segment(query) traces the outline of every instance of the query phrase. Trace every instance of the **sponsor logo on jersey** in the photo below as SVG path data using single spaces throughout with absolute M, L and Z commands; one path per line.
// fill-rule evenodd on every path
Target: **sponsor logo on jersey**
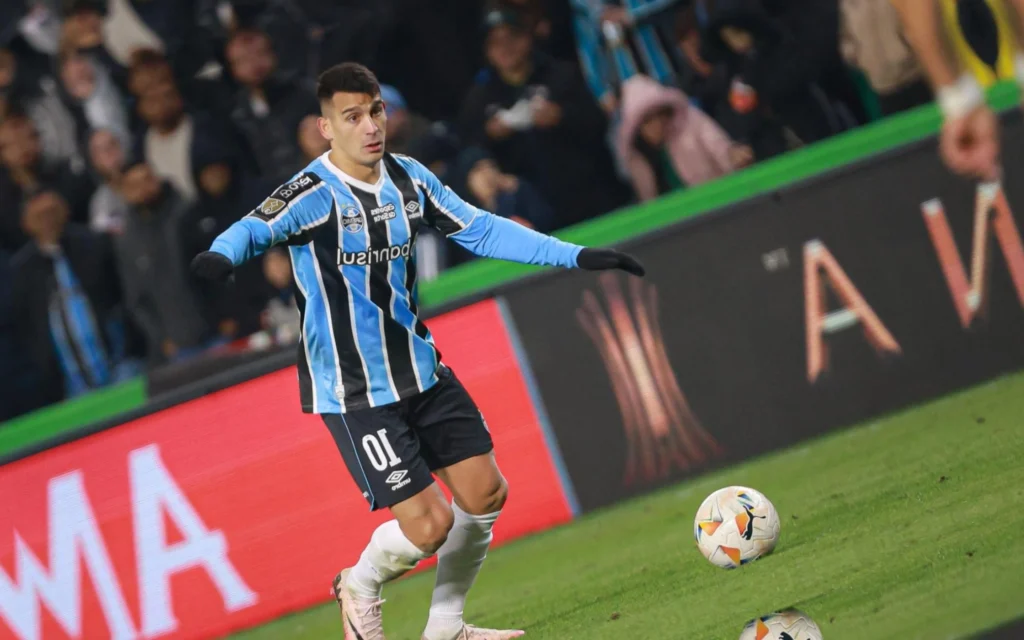
M 409 258 L 412 250 L 412 240 L 410 240 L 401 245 L 395 245 L 379 249 L 370 249 L 358 252 L 342 252 L 339 257 L 339 264 L 345 266 L 366 266 L 386 262 L 400 258 Z
M 301 175 L 294 180 L 277 188 L 258 208 L 250 214 L 269 222 L 286 210 L 289 205 L 303 194 L 315 188 L 322 183 L 318 176 L 310 173 Z
M 419 202 L 415 201 L 410 201 L 404 207 L 410 219 L 414 219 L 422 216 L 421 208 Z
M 341 209 L 340 213 L 341 223 L 346 232 L 355 233 L 361 232 L 364 226 L 363 216 L 359 208 L 352 205 L 347 205 Z
M 286 200 L 287 200 L 307 189 L 315 184 L 313 178 L 308 175 L 303 175 L 296 180 L 280 187 L 275 194 Z
M 374 223 L 394 219 L 396 216 L 396 207 L 391 203 L 375 208 L 370 211 L 370 215 Z

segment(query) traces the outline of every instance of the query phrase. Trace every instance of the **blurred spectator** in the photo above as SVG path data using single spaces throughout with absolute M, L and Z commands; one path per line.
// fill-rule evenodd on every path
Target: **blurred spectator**
M 18 324 L 14 295 L 15 277 L 9 254 L 0 249 L 0 422 L 4 422 L 45 404 L 46 399 L 40 396 L 40 387 L 35 368 L 26 355 L 26 347 L 18 333 Z
M 272 289 L 273 295 L 267 303 L 262 315 L 262 327 L 271 335 L 277 344 L 291 344 L 299 339 L 301 330 L 299 313 L 294 294 L 291 262 L 287 251 L 279 247 L 275 247 L 266 253 L 263 262 L 263 273 L 267 282 Z
M 240 86 L 231 117 L 243 133 L 258 165 L 261 175 L 277 183 L 284 183 L 308 163 L 299 145 L 296 133 L 301 122 L 309 115 L 319 115 L 320 109 L 315 97 L 315 89 L 309 82 L 296 76 L 275 75 L 276 58 L 267 35 L 259 31 L 246 29 L 236 32 L 228 43 L 226 54 L 233 78 Z
M 223 144 L 226 148 L 230 146 L 212 118 L 202 113 L 188 113 L 180 92 L 174 84 L 162 83 L 146 90 L 141 96 L 138 105 L 139 115 L 148 127 L 142 140 L 142 149 L 140 154 L 160 177 L 170 182 L 188 204 L 195 202 L 199 194 L 192 148 L 199 139 L 208 144 Z
M 652 79 L 638 75 L 627 80 L 623 89 L 622 123 L 619 130 L 618 149 L 630 174 L 638 199 L 645 201 L 682 187 L 694 186 L 727 174 L 750 163 L 754 159 L 751 147 L 734 143 L 715 121 L 697 107 L 690 105 L 685 94 L 678 90 L 662 86 Z
M 456 160 L 460 150 L 458 138 L 444 123 L 435 123 L 427 133 L 413 141 L 409 145 L 408 154 L 422 163 L 440 179 L 446 182 L 449 169 Z
M 863 123 L 866 117 L 855 86 L 840 56 L 838 0 L 795 0 L 785 3 L 756 0 L 702 0 L 707 13 L 707 21 L 703 31 L 703 57 L 710 62 L 725 61 L 731 74 L 730 100 L 738 112 L 745 113 L 763 106 L 778 117 L 779 122 L 803 145 L 825 138 Z
M 182 85 L 192 79 L 207 63 L 215 58 L 215 54 L 211 34 L 196 21 L 201 7 L 210 3 L 199 0 L 130 0 L 129 6 L 123 8 L 133 12 L 160 40 L 163 46 L 163 51 L 174 68 L 175 76 Z
M 330 142 L 321 135 L 317 124 L 318 116 L 310 115 L 302 119 L 299 125 L 298 132 L 298 144 L 302 152 L 304 161 L 307 163 L 311 162 L 323 154 L 330 150 Z
M 94 187 L 86 171 L 76 173 L 68 163 L 44 164 L 40 137 L 32 121 L 22 112 L 12 108 L 0 124 L 0 206 L 0 246 L 12 251 L 16 250 L 27 240 L 21 229 L 21 204 L 24 199 L 44 189 L 53 189 L 60 193 L 68 203 L 72 220 L 79 222 L 87 222 L 89 202 Z
M 898 15 L 890 0 L 841 0 L 842 22 L 842 53 L 846 62 L 862 70 L 876 94 L 883 114 L 889 115 L 931 102 L 933 98 L 932 91 L 926 80 L 913 50 L 905 39 Z
M 679 72 L 683 65 L 674 32 L 675 8 L 682 0 L 570 0 L 574 15 L 574 24 L 579 56 L 587 83 L 591 91 L 608 114 L 614 113 L 618 105 L 616 88 L 638 73 L 647 75 L 666 85 L 678 86 Z
M 618 180 L 604 136 L 608 122 L 583 85 L 572 64 L 555 61 L 533 50 L 532 37 L 525 29 L 518 15 L 508 10 L 493 10 L 485 18 L 487 33 L 486 55 L 490 64 L 465 99 L 461 119 L 465 141 L 490 149 L 503 170 L 532 182 L 555 208 L 558 228 L 580 222 L 625 204 L 629 198 L 627 188 Z
M 409 109 L 401 93 L 391 85 L 381 85 L 381 95 L 386 107 L 387 122 L 386 143 L 389 152 L 403 154 L 407 154 L 411 143 L 417 139 L 429 133 L 432 125 L 429 120 Z
M 42 391 L 50 402 L 72 397 L 127 378 L 138 371 L 133 362 L 125 357 L 125 328 L 121 320 L 121 297 L 113 254 L 107 237 L 93 233 L 81 226 L 68 224 L 68 206 L 56 192 L 44 191 L 31 198 L 24 207 L 23 220 L 24 230 L 31 240 L 14 258 L 15 289 L 14 296 L 19 337 L 30 353 L 30 358 L 41 375 Z
M 121 142 L 114 132 L 104 129 L 98 129 L 92 133 L 89 139 L 89 153 L 91 166 L 99 185 L 90 201 L 89 226 L 94 232 L 119 234 L 123 229 L 128 215 L 128 206 L 119 192 L 119 183 L 127 159 Z
M 203 112 L 218 120 L 225 120 L 229 119 L 233 97 L 228 84 L 217 79 L 190 78 L 183 82 L 176 79 L 171 65 L 161 52 L 153 49 L 139 49 L 133 52 L 127 74 L 126 84 L 130 93 L 137 99 L 153 88 L 169 84 L 176 86 L 183 97 L 188 108 L 193 111 Z
M 183 247 L 182 226 L 190 207 L 169 183 L 163 182 L 146 163 L 139 163 L 127 168 L 121 181 L 121 192 L 130 209 L 123 233 L 115 238 L 115 247 L 127 312 L 143 334 L 149 359 L 153 363 L 185 357 L 206 345 L 211 333 L 196 292 L 192 287 L 187 272 L 187 257 Z
M 492 213 L 545 233 L 554 229 L 556 217 L 553 210 L 533 185 L 510 174 L 503 173 L 492 157 L 482 148 L 472 147 L 465 150 L 459 157 L 460 173 L 453 180 L 453 187 L 469 202 Z
M 199 201 L 182 219 L 182 246 L 186 262 L 200 252 L 208 250 L 214 239 L 236 221 L 260 205 L 278 185 L 269 181 L 247 175 L 236 166 L 234 157 L 217 144 L 209 144 L 198 141 L 194 154 L 200 193 Z M 247 335 L 260 330 L 260 314 L 271 293 L 264 280 L 259 259 L 236 268 L 234 285 L 228 289 L 204 283 L 194 283 L 202 292 L 210 323 L 216 325 L 222 338 L 231 338 Z
M 64 4 L 65 8 L 61 32 L 60 48 L 58 52 L 77 51 L 81 55 L 87 57 L 96 68 L 95 73 L 104 75 L 119 84 L 123 81 L 123 67 L 113 59 L 106 46 L 104 27 L 108 3 L 104 0 L 66 0 Z
M 113 131 L 120 137 L 122 144 L 128 144 L 130 140 L 129 133 L 130 128 L 128 114 L 123 97 L 108 73 L 88 56 L 74 49 L 67 49 L 62 52 L 59 60 L 62 85 L 70 101 L 82 111 L 88 130 L 97 129 L 105 129 Z

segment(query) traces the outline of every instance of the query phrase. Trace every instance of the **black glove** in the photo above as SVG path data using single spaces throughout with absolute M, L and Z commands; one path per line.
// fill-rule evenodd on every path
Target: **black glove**
M 636 276 L 644 277 L 645 269 L 642 264 L 630 255 L 610 249 L 585 248 L 577 255 L 577 265 L 582 269 L 596 271 L 601 270 L 620 269 Z
M 222 254 L 211 251 L 206 251 L 197 255 L 191 262 L 191 271 L 196 277 L 223 283 L 229 282 L 233 280 L 233 275 L 234 267 L 230 259 Z

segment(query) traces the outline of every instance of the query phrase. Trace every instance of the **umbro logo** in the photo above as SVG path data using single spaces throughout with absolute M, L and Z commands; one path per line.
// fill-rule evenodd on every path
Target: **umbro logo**
M 413 201 L 409 201 L 404 208 L 407 213 L 408 213 L 410 218 L 415 218 L 421 216 L 421 210 L 419 202 Z
M 391 486 L 392 491 L 395 491 L 409 484 L 412 480 L 407 477 L 408 473 L 406 470 L 396 470 L 389 475 L 386 479 L 385 482 Z

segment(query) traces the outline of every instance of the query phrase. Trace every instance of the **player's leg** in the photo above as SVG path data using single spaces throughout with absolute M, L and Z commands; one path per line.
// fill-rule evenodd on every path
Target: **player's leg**
M 452 493 L 454 523 L 445 543 L 439 548 L 436 583 L 424 637 L 428 640 L 501 640 L 521 636 L 521 631 L 500 631 L 480 629 L 465 625 L 463 615 L 466 598 L 484 561 L 492 539 L 492 529 L 505 503 L 509 488 L 495 461 L 491 438 L 480 412 L 460 382 L 450 371 L 446 371 L 437 385 L 410 405 L 410 420 L 421 440 L 423 457 Z
M 421 457 L 418 437 L 404 422 L 402 406 L 397 405 L 323 417 L 353 478 L 373 510 L 387 507 L 395 517 L 376 528 L 356 565 L 337 574 L 331 590 L 342 610 L 346 639 L 383 640 L 381 597 L 383 585 L 411 570 L 418 562 L 433 555 L 444 542 L 452 525 L 453 513 L 444 495 L 434 481 L 428 466 Z

